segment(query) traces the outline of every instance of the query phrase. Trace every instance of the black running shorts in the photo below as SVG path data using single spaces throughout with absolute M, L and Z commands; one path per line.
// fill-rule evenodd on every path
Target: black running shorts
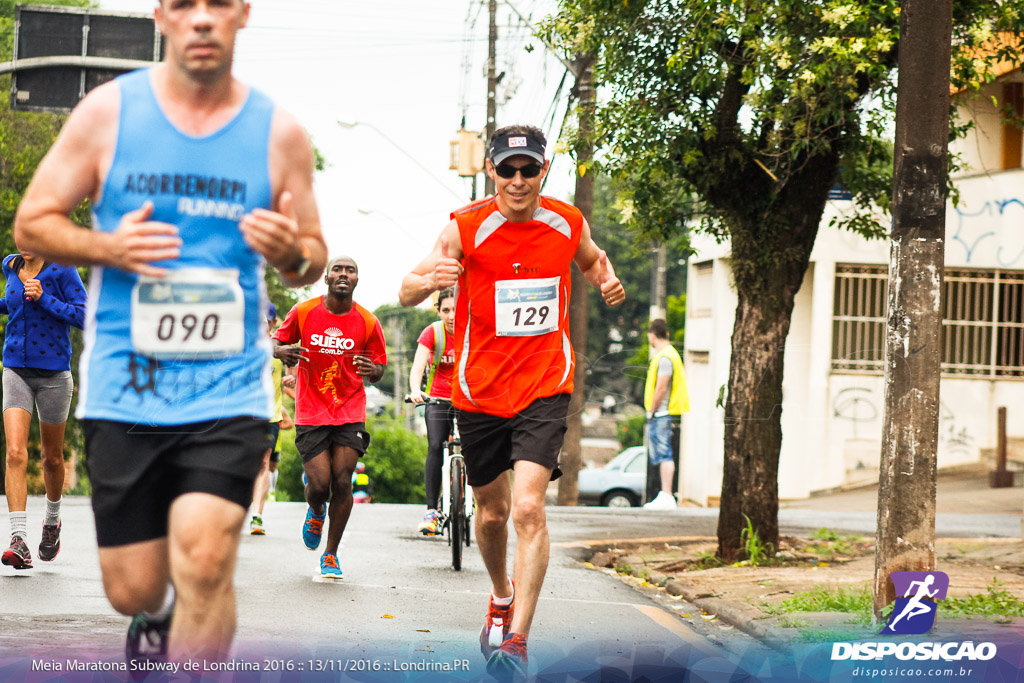
M 460 410 L 457 417 L 468 481 L 471 486 L 481 486 L 490 483 L 506 470 L 511 469 L 517 459 L 534 462 L 552 470 L 551 480 L 557 479 L 562 473 L 557 464 L 567 426 L 566 420 L 570 398 L 570 394 L 558 394 L 551 397 L 536 400 L 517 415 L 507 418 Z
M 186 493 L 209 493 L 246 507 L 251 503 L 254 480 L 260 469 L 263 454 L 271 445 L 269 423 L 263 418 L 238 417 L 185 425 L 147 426 L 104 420 L 84 420 L 86 466 L 90 479 L 98 545 L 104 548 L 160 538 L 167 536 L 169 508 L 174 499 Z
M 308 462 L 334 444 L 354 449 L 361 456 L 365 453 L 369 445 L 370 437 L 363 422 L 338 425 L 296 425 L 296 447 L 304 463 Z

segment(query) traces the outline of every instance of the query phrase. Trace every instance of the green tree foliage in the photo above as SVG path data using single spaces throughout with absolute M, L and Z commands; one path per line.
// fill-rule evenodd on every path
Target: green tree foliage
M 9 97 L 0 97 L 0 258 L 17 251 L 12 232 L 14 217 L 23 195 L 39 163 L 55 139 L 66 117 L 50 114 L 11 111 Z M 13 52 L 15 0 L 0 0 L 0 62 L 12 59 Z M 67 426 L 65 442 L 65 457 L 83 452 L 84 440 L 80 425 L 72 417 Z M 31 494 L 42 492 L 42 479 L 35 460 L 30 463 L 29 482 Z M 73 354 L 71 367 L 76 368 L 82 344 L 81 335 L 76 329 L 72 331 Z M 38 423 L 33 422 L 29 438 L 29 453 L 36 453 L 39 449 Z M 88 204 L 78 208 L 71 218 L 81 225 L 88 225 Z M 85 7 L 92 6 L 87 0 L 53 0 L 45 4 Z M 0 91 L 10 93 L 11 76 L 0 76 Z M 6 450 L 4 441 L 0 458 L 5 466 Z M 6 324 L 6 317 L 0 320 L 0 331 Z M 80 269 L 84 280 L 88 269 Z M 4 486 L 0 477 L 0 492 Z
M 568 53 L 596 55 L 597 79 L 607 96 L 598 108 L 594 141 L 608 152 L 602 162 L 634 209 L 628 225 L 639 235 L 676 235 L 691 216 L 698 215 L 699 230 L 730 244 L 732 275 L 738 298 L 726 408 L 725 457 L 719 526 L 719 555 L 732 560 L 747 515 L 760 538 L 777 546 L 777 474 L 781 437 L 783 354 L 795 296 L 800 288 L 831 186 L 840 183 L 853 193 L 855 210 L 840 225 L 869 236 L 883 236 L 885 223 L 874 210 L 889 208 L 892 146 L 885 138 L 893 123 L 900 12 L 898 0 L 757 0 L 740 4 L 723 0 L 560 0 L 560 12 L 547 23 L 549 37 Z M 975 90 L 993 79 L 992 66 L 1002 61 L 1020 65 L 1024 0 L 965 0 L 954 3 L 953 86 Z
M 594 204 L 591 227 L 595 242 L 606 252 L 628 295 L 623 305 L 612 308 L 604 304 L 599 291 L 589 286 L 587 361 L 588 365 L 588 400 L 602 400 L 605 393 L 611 393 L 619 401 L 641 402 L 646 371 L 647 343 L 646 331 L 649 321 L 651 278 L 653 266 L 652 241 L 648 236 L 640 237 L 626 229 L 630 214 L 629 203 L 621 200 L 623 190 L 608 175 L 598 174 L 595 179 Z M 683 331 L 685 316 L 674 318 L 671 308 L 675 293 L 685 298 L 686 268 L 680 261 L 686 259 L 685 237 L 677 235 L 667 241 L 666 284 L 670 306 L 669 329 Z
M 376 385 L 381 391 L 392 395 L 396 393 L 395 382 L 395 371 L 399 354 L 404 360 L 404 376 L 400 378 L 397 392 L 403 394 L 408 392 L 408 375 L 417 347 L 417 339 L 424 328 L 439 319 L 435 308 L 403 307 L 397 304 L 386 304 L 375 309 L 374 313 L 381 322 L 385 333 L 389 362 L 389 366 L 384 376 Z

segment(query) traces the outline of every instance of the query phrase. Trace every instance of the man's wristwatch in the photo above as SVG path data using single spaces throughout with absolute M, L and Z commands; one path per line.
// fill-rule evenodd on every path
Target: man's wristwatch
M 282 275 L 292 280 L 300 278 L 307 272 L 311 264 L 311 252 L 305 244 L 300 242 L 301 252 L 300 257 L 287 268 L 280 271 Z

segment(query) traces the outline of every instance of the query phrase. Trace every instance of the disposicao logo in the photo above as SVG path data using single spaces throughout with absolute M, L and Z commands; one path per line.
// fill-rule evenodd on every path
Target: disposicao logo
M 921 572 L 906 571 L 890 573 L 896 595 L 893 611 L 886 626 L 878 635 L 920 635 L 928 632 L 934 625 L 937 609 L 937 602 L 946 598 L 949 586 L 949 578 L 943 571 Z M 831 660 L 879 660 L 888 656 L 894 656 L 900 660 L 986 661 L 997 655 L 997 646 L 990 642 L 888 642 L 833 642 Z
M 926 572 L 912 571 L 891 572 L 890 577 L 894 584 L 896 597 L 893 610 L 888 623 L 880 634 L 917 635 L 927 633 L 934 625 L 937 609 L 937 602 L 946 598 L 949 585 L 948 575 L 939 571 Z

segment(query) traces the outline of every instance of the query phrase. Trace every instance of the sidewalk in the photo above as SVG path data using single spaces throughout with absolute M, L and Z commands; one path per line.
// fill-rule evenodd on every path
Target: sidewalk
M 627 541 L 592 546 L 591 562 L 597 569 L 615 573 L 641 591 L 657 591 L 684 602 L 676 612 L 685 619 L 701 618 L 743 631 L 776 650 L 787 650 L 795 644 L 876 637 L 882 625 L 871 626 L 868 619 L 874 568 L 874 535 L 825 533 L 816 538 L 814 528 L 797 536 L 782 536 L 779 555 L 767 566 L 720 566 L 712 559 L 718 539 L 698 537 L 665 539 L 632 545 Z M 1024 543 L 1018 538 L 938 538 L 936 544 L 937 569 L 949 574 L 951 599 L 986 594 L 995 611 L 1024 599 Z M 937 513 L 984 518 L 1020 516 L 1024 500 L 1024 488 L 989 489 L 987 474 L 981 467 L 940 473 L 937 486 Z M 1019 639 L 1024 628 L 1024 617 L 994 614 L 982 617 L 945 617 L 940 604 L 938 621 L 928 637 L 935 639 Z M 781 510 L 821 511 L 821 519 L 843 519 L 843 512 L 861 518 L 877 509 L 877 485 L 781 503 Z M 831 596 L 855 605 L 851 611 L 798 611 L 795 606 L 812 608 Z M 809 598 L 811 591 L 818 591 L 818 603 Z M 687 615 L 687 603 L 700 612 Z
M 1024 508 L 1024 487 L 1015 487 L 995 489 L 988 486 L 988 470 L 983 464 L 938 472 L 937 483 L 936 510 L 938 514 L 1006 514 L 1021 515 Z M 866 511 L 875 512 L 877 508 L 877 485 L 873 484 L 853 489 L 816 495 L 807 499 L 780 502 L 780 509 L 818 509 L 832 512 L 855 511 Z

